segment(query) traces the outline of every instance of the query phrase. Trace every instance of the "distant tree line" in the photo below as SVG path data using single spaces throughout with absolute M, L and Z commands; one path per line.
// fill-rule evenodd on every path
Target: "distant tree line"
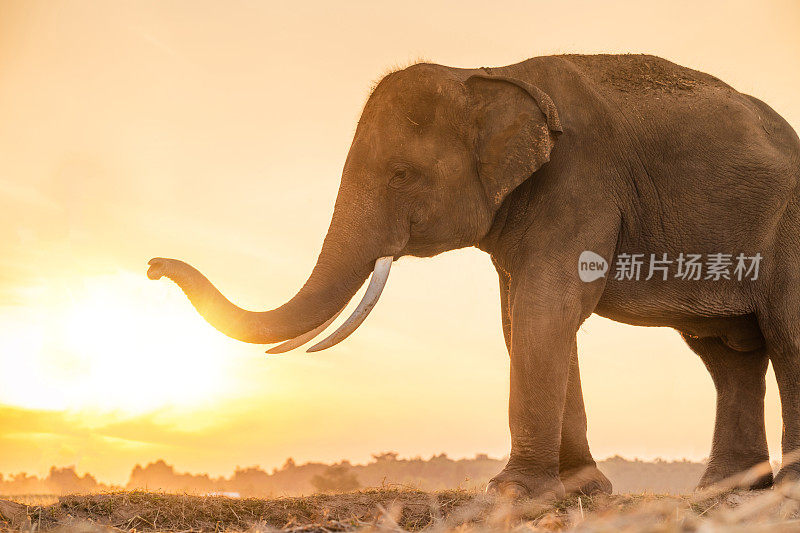
M 52 467 L 45 478 L 40 478 L 23 473 L 6 476 L 0 473 L 0 495 L 47 494 L 61 495 L 66 494 L 100 492 L 108 490 L 113 487 L 100 483 L 90 474 L 79 476 L 72 467 L 60 468 Z
M 63 494 L 100 492 L 117 489 L 143 489 L 178 493 L 238 495 L 244 497 L 268 497 L 310 494 L 320 492 L 342 492 L 362 488 L 397 485 L 430 491 L 451 488 L 480 488 L 503 467 L 506 459 L 493 459 L 482 453 L 470 459 L 454 460 L 442 454 L 423 459 L 419 457 L 404 459 L 392 451 L 373 455 L 372 460 L 366 464 L 354 465 L 347 461 L 331 464 L 312 462 L 298 465 L 290 457 L 283 465 L 268 472 L 258 467 L 237 468 L 231 476 L 213 478 L 206 474 L 179 473 L 162 460 L 142 466 L 135 466 L 125 487 L 101 484 L 90 474 L 79 476 L 73 467 L 51 469 L 46 477 L 40 478 L 22 473 L 4 477 L 0 473 L 0 494 Z M 688 461 L 653 461 L 629 460 L 616 456 L 597 464 L 611 480 L 616 492 L 686 493 L 693 489 L 704 468 L 704 463 Z

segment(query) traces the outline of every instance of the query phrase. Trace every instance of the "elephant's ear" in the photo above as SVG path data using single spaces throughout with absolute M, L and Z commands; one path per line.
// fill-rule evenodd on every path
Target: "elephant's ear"
M 495 208 L 499 206 L 507 195 L 549 160 L 556 134 L 562 131 L 557 109 L 549 96 L 539 88 L 517 79 L 499 76 L 482 75 L 478 74 L 468 78 L 465 83 L 469 91 L 476 129 L 479 175 L 490 203 Z

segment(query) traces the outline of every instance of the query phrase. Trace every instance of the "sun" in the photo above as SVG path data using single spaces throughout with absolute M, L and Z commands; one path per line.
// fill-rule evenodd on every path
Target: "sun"
M 203 322 L 180 292 L 165 284 L 152 284 L 143 276 L 121 272 L 111 275 L 98 276 L 32 288 L 23 293 L 21 305 L 0 310 L 0 363 L 4 369 L 4 383 L 0 390 L 0 402 L 29 408 L 83 410 L 140 414 L 173 407 L 196 407 L 214 400 L 232 387 L 228 378 L 233 349 L 229 340 Z

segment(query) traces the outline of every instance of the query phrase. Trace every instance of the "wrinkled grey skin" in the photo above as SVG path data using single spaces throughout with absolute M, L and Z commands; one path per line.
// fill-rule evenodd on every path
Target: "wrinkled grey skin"
M 167 276 L 181 286 L 201 314 L 218 329 L 245 342 L 270 343 L 297 336 L 323 323 L 353 296 L 378 256 L 430 256 L 460 247 L 476 246 L 490 255 L 500 277 L 503 328 L 511 360 L 510 425 L 512 445 L 508 466 L 493 479 L 489 489 L 513 496 L 559 497 L 566 491 L 610 491 L 610 483 L 597 469 L 589 451 L 576 348 L 576 331 L 592 312 L 628 324 L 675 327 L 708 367 L 718 392 L 717 413 L 710 462 L 700 485 L 713 483 L 768 459 L 763 412 L 766 367 L 772 361 L 780 390 L 784 420 L 783 455 L 800 447 L 800 196 L 800 142 L 791 127 L 765 103 L 738 92 L 713 77 L 651 56 L 624 56 L 555 56 L 534 58 L 508 67 L 469 70 L 422 63 L 386 76 L 368 100 L 346 161 L 332 222 L 317 263 L 306 285 L 286 305 L 263 313 L 246 312 L 230 303 L 194 268 L 178 260 L 153 259 L 149 277 Z M 740 253 L 763 256 L 758 280 L 665 280 L 615 281 L 611 275 L 586 283 L 578 279 L 577 259 L 583 250 L 593 250 L 612 264 L 616 254 Z M 777 478 L 797 477 L 800 465 L 785 463 Z M 769 486 L 771 473 L 752 485 Z

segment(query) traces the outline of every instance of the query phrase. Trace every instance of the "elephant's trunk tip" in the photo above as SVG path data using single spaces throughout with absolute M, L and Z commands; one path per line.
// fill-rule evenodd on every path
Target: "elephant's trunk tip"
M 166 264 L 168 260 L 163 258 L 153 258 L 148 261 L 149 267 L 147 271 L 147 277 L 152 280 L 157 280 L 161 278 L 166 275 Z

